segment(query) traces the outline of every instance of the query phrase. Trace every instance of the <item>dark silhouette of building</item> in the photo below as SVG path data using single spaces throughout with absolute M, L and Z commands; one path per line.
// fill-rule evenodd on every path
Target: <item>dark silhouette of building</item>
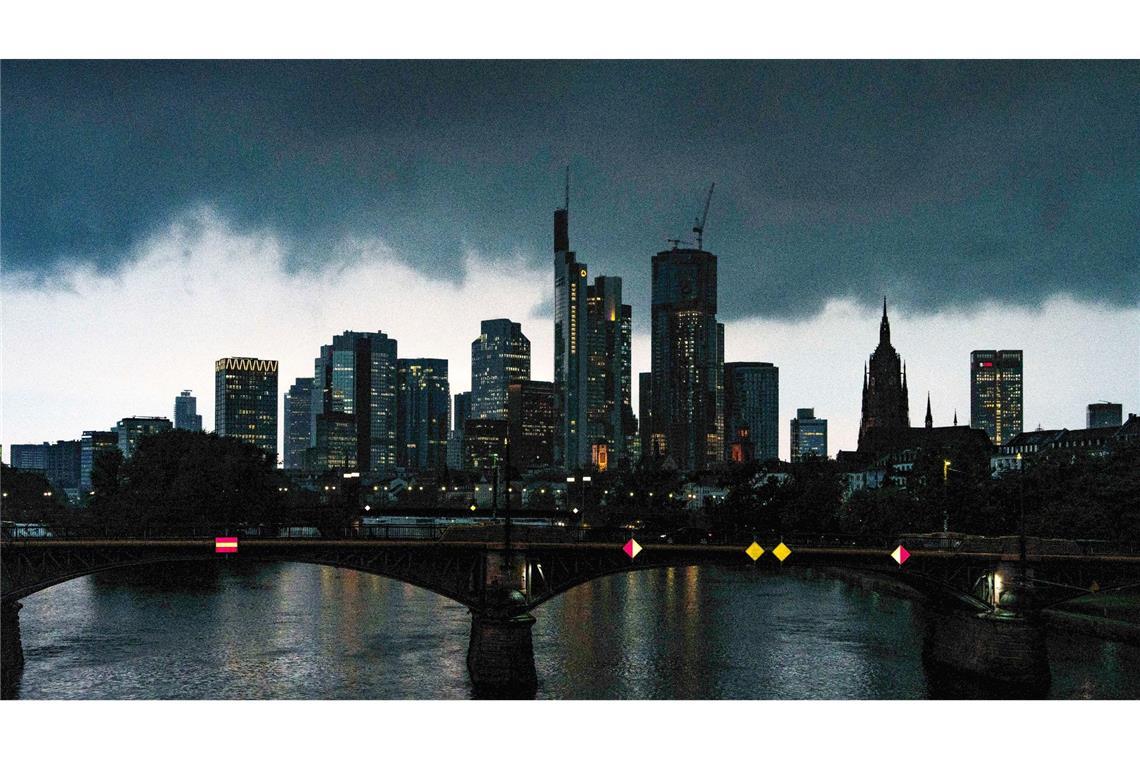
M 481 321 L 481 334 L 472 344 L 472 418 L 507 420 L 507 394 L 509 383 L 530 379 L 531 355 L 531 345 L 529 340 L 522 332 L 520 324 L 506 319 L 496 319 Z
M 82 457 L 82 446 L 80 440 L 60 440 L 55 443 L 45 442 L 41 444 L 16 444 L 11 447 L 11 462 L 14 469 L 42 473 L 52 487 L 65 495 L 69 501 L 75 502 L 79 500 L 80 492 Z
M 173 429 L 172 423 L 168 418 L 158 417 L 129 417 L 121 420 L 116 424 L 117 445 L 125 458 L 130 458 L 136 449 L 139 442 L 143 437 Z M 274 415 L 274 443 L 276 432 Z M 225 435 L 220 430 L 219 435 Z M 274 388 L 274 397 L 276 392 Z
M 380 332 L 362 332 L 346 331 L 321 348 L 320 356 L 315 360 L 312 413 L 314 417 L 312 432 L 315 451 L 312 455 L 316 469 L 345 469 L 382 476 L 395 468 L 397 455 L 397 341 Z M 351 439 L 352 451 L 346 448 Z
M 555 434 L 554 415 L 554 388 L 551 382 L 529 380 L 509 385 L 508 412 L 512 466 L 520 470 L 537 469 L 551 466 L 553 462 L 553 446 Z
M 464 450 L 465 470 L 486 471 L 505 460 L 507 442 L 509 434 L 509 422 L 505 419 L 489 419 L 471 418 L 466 421 L 464 427 Z
M 1019 350 L 978 350 L 971 352 L 971 427 L 983 430 L 994 444 L 1000 446 L 1023 431 L 1023 352 Z
M 284 446 L 283 459 L 285 469 L 308 469 L 309 463 L 306 459 L 306 453 L 313 445 L 313 378 L 297 378 L 284 397 Z
M 726 459 L 734 462 L 778 460 L 779 369 L 772 364 L 765 362 L 733 362 L 724 364 L 724 398 L 726 446 Z
M 448 378 L 448 363 L 446 359 L 399 359 L 397 363 L 398 372 L 397 439 L 398 465 L 412 471 L 440 471 L 446 466 L 451 396 Z
M 234 437 L 256 445 L 269 455 L 273 463 L 277 464 L 278 450 L 278 361 L 247 357 L 230 357 L 217 360 L 215 364 L 215 430 L 218 435 Z
M 815 418 L 814 408 L 798 408 L 797 416 L 790 421 L 790 460 L 795 463 L 808 458 L 826 459 L 828 455 L 828 445 L 827 441 L 828 423 L 826 419 Z
M 1087 409 L 1087 415 L 1086 424 L 1087 428 L 1118 427 L 1122 425 L 1123 415 L 1122 404 L 1106 402 L 1088 404 Z
M 652 441 L 655 450 L 681 470 L 696 471 L 724 460 L 724 398 L 723 325 L 717 322 L 717 259 L 710 251 L 676 248 L 657 253 L 652 259 L 652 318 L 651 333 L 652 355 Z
M 454 410 L 452 418 L 452 429 L 448 439 L 447 462 L 449 468 L 457 470 L 465 469 L 463 438 L 464 425 L 471 416 L 471 391 L 454 394 Z
M 89 494 L 92 487 L 91 473 L 96 459 L 100 453 L 118 447 L 118 434 L 114 431 L 84 431 L 80 441 L 80 471 L 79 488 L 82 494 Z
M 910 426 L 907 382 L 905 368 L 898 353 L 890 343 L 890 326 L 884 297 L 879 344 L 870 356 L 863 380 L 861 425 L 859 430 L 858 447 L 859 452 L 872 451 L 891 447 L 894 439 L 906 432 Z
M 202 430 L 202 417 L 196 411 L 196 399 L 189 390 L 185 390 L 175 399 L 174 416 L 174 425 L 176 429 L 198 432 Z
M 42 444 L 13 444 L 10 449 L 10 458 L 11 466 L 15 469 L 32 472 L 46 472 L 47 466 L 46 460 L 47 454 L 47 447 L 51 445 L 46 442 Z
M 659 458 L 664 446 L 663 442 L 655 439 L 653 423 L 652 382 L 652 372 L 640 372 L 639 377 L 639 430 L 641 454 L 641 461 L 652 462 Z

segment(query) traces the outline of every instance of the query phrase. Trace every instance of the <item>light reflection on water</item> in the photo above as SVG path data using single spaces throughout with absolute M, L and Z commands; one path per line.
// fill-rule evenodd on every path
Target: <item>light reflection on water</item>
M 471 618 L 462 605 L 403 583 L 347 570 L 298 564 L 234 564 L 187 563 L 111 572 L 62 584 L 25 599 L 20 621 L 27 663 L 19 691 L 22 698 L 242 698 L 271 699 L 470 698 L 465 658 Z M 831 698 L 911 699 L 931 695 L 922 663 L 922 624 L 912 602 L 851 588 L 840 581 L 742 569 L 688 567 L 648 570 L 605 577 L 573 589 L 538 608 L 533 632 L 540 698 L 607 699 L 672 698 Z M 1140 698 L 1140 648 L 1088 638 L 1050 636 L 1054 698 Z

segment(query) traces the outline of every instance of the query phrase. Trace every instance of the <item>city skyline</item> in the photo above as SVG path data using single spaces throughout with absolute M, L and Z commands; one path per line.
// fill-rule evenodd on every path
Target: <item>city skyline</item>
M 488 93 L 525 79 L 560 84 L 580 100 L 582 72 L 596 72 L 602 102 L 616 86 L 607 66 L 485 64 L 492 80 L 465 104 L 445 82 L 435 95 L 460 118 L 452 134 L 429 130 L 397 160 L 387 151 L 372 156 L 393 182 L 371 187 L 377 207 L 332 230 L 300 229 L 341 189 L 358 206 L 365 194 L 345 153 L 343 128 L 306 111 L 298 117 L 320 127 L 341 180 L 323 174 L 313 203 L 252 204 L 254 188 L 231 176 L 214 186 L 199 177 L 220 159 L 207 129 L 199 152 L 187 158 L 190 183 L 141 208 L 122 230 L 100 221 L 99 210 L 75 205 L 76 217 L 60 228 L 19 199 L 22 190 L 75 201 L 60 176 L 121 182 L 127 197 L 137 188 L 136 165 L 114 170 L 75 153 L 66 139 L 52 157 L 30 154 L 29 129 L 58 111 L 58 99 L 75 87 L 62 74 L 114 77 L 133 115 L 176 140 L 195 117 L 198 100 L 186 101 L 185 122 L 170 123 L 146 106 L 146 92 L 172 77 L 215 88 L 209 64 L 5 64 L 3 341 L 3 445 L 74 438 L 128 416 L 170 415 L 170 397 L 194 387 L 202 409 L 213 409 L 209 368 L 218 356 L 264 356 L 281 360 L 281 387 L 309 374 L 314 348 L 345 330 L 385 332 L 400 342 L 400 355 L 446 358 L 456 393 L 469 375 L 469 346 L 483 319 L 515 320 L 533 343 L 532 379 L 553 381 L 553 299 L 549 267 L 549 218 L 561 199 L 563 164 L 570 164 L 574 185 L 574 248 L 592 272 L 620 278 L 632 313 L 632 374 L 649 370 L 649 261 L 699 213 L 707 181 L 717 181 L 705 241 L 720 263 L 718 320 L 725 324 L 725 361 L 767 361 L 781 367 L 780 420 L 807 406 L 830 420 L 829 453 L 855 448 L 861 364 L 875 344 L 875 313 L 883 295 L 890 301 L 894 345 L 907 361 L 912 411 L 931 393 L 935 425 L 969 422 L 969 352 L 994 345 L 1021 349 L 1025 356 L 1024 428 L 1082 427 L 1087 404 L 1103 399 L 1123 404 L 1125 414 L 1140 409 L 1140 306 L 1136 303 L 1135 232 L 1126 222 L 1138 149 L 1135 137 L 1119 132 L 1120 81 L 1133 64 L 1050 63 L 1053 80 L 1017 63 L 833 64 L 638 64 L 629 75 L 651 89 L 680 65 L 683 89 L 726 78 L 748 87 L 815 81 L 824 87 L 803 106 L 779 108 L 765 95 L 750 114 L 733 110 L 718 88 L 705 105 L 735 115 L 687 155 L 669 126 L 653 151 L 606 164 L 607 142 L 631 139 L 625 119 L 597 136 L 572 129 L 542 136 L 526 108 L 516 119 L 523 140 L 517 160 L 486 164 L 469 152 L 457 159 L 470 176 L 431 203 L 415 192 L 397 212 L 382 208 L 407 178 L 425 173 L 423 191 L 439 182 L 432 154 L 486 119 Z M 992 147 L 1017 142 L 1040 185 L 1012 179 L 1013 165 L 982 161 L 980 144 L 946 131 L 945 114 L 961 111 L 967 124 L 989 126 Z M 874 160 L 827 124 L 799 140 L 788 136 L 828 102 L 855 119 L 850 129 L 876 146 L 905 144 L 902 157 Z M 940 84 L 901 127 L 851 102 L 840 85 L 861 82 L 884 113 L 897 113 L 903 100 L 880 85 L 894 82 L 904 94 L 930 82 Z M 830 194 L 807 193 L 842 157 L 850 173 L 901 181 L 860 201 L 847 177 Z M 1069 116 L 1087 105 L 1082 128 L 1063 135 L 1051 121 L 1016 137 L 1016 127 L 1036 124 L 1027 104 L 1044 100 Z M 364 129 L 355 115 L 347 120 L 366 145 L 397 134 L 418 105 L 401 101 L 390 118 Z M 254 105 L 265 110 L 267 128 L 250 145 L 273 146 L 287 133 L 271 89 Z M 253 176 L 288 174 L 294 183 L 312 179 L 310 169 L 254 152 Z M 310 87 L 318 74 L 338 83 L 336 64 L 286 66 Z M 781 176 L 735 160 L 764 136 L 761 164 L 781 161 Z M 906 225 L 916 214 L 945 236 L 938 247 Z M 107 101 L 79 92 L 79 118 L 107 109 Z M 230 62 L 215 71 L 258 80 L 264 69 Z M 922 125 L 938 127 L 922 160 L 915 153 Z M 815 160 L 804 149 L 834 144 L 837 157 Z M 437 69 L 407 64 L 408 77 L 429 79 Z M 126 138 L 113 118 L 106 134 L 113 148 Z M 924 218 L 932 200 L 949 209 L 938 220 Z M 932 188 L 949 171 L 954 198 Z M 45 355 L 34 344 L 51 334 L 58 348 Z M 340 85 L 327 94 L 335 103 L 354 95 Z M 415 225 L 439 227 L 439 236 L 409 233 Z M 787 430 L 780 428 L 779 456 L 788 459 Z M 1023 252 L 1028 242 L 1045 240 L 1034 257 Z M 364 65 L 365 80 L 389 67 Z M 951 154 L 966 160 L 955 170 L 945 168 Z M 484 186 L 503 180 L 510 197 Z M 72 382 L 76 366 L 85 368 L 85 384 Z M 1058 247 L 1081 252 L 1060 263 Z M 992 196 L 995 187 L 1009 191 L 1000 205 Z M 999 255 L 1000 241 L 1019 241 Z

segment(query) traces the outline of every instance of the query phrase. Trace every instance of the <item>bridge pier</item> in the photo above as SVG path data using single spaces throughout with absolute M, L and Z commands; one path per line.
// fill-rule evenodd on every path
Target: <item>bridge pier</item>
M 526 561 L 524 555 L 492 551 L 485 554 L 483 582 L 486 588 L 485 603 L 481 608 L 472 610 L 472 621 L 467 660 L 468 671 L 477 697 L 533 698 L 538 688 L 533 649 L 532 628 L 536 619 L 526 611 Z
M 995 608 L 989 612 L 967 613 L 936 609 L 928 610 L 928 624 L 924 642 L 924 658 L 933 663 L 995 684 L 1031 692 L 1044 692 L 1051 681 L 1044 624 L 1035 611 L 1032 590 L 1032 572 L 1016 563 L 1003 562 L 983 577 L 981 597 Z
M 17 601 L 0 603 L 0 682 L 0 697 L 7 699 L 14 698 L 24 666 L 24 658 L 19 626 L 19 611 L 23 606 Z

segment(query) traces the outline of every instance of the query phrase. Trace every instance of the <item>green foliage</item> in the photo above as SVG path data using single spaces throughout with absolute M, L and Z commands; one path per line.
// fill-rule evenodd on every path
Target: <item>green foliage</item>
M 198 432 L 173 430 L 142 438 L 133 456 L 125 462 L 116 462 L 113 456 L 101 456 L 93 473 L 93 516 L 97 524 L 113 531 L 204 525 L 225 525 L 271 523 L 280 518 L 286 480 L 275 468 L 271 458 L 257 447 L 237 439 Z

